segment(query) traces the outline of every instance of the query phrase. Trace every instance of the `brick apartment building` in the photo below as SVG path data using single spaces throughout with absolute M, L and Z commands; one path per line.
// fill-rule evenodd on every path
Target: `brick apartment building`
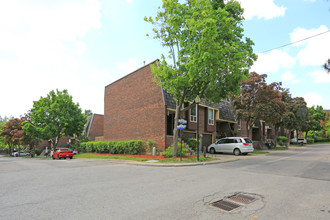
M 86 123 L 84 131 L 85 133 L 88 137 L 90 141 L 98 141 L 103 140 L 104 122 L 104 115 L 96 114 L 94 114 L 87 117 L 87 123 Z
M 162 149 L 172 144 L 174 123 L 175 105 L 172 95 L 165 91 L 153 81 L 154 76 L 148 64 L 105 87 L 104 108 L 104 141 L 136 140 L 138 139 L 143 141 L 152 140 L 156 141 L 156 145 Z M 236 123 L 233 109 L 228 101 L 223 101 L 222 103 L 214 105 L 215 104 L 200 103 L 198 108 L 199 116 L 199 131 L 202 136 L 202 145 L 207 146 L 214 142 L 218 138 L 229 136 L 248 136 L 244 122 Z M 196 138 L 197 124 L 197 106 L 187 111 L 183 118 L 187 121 L 187 127 L 184 131 L 183 135 L 183 139 Z M 252 130 L 254 139 L 260 138 L 260 134 L 267 136 L 271 134 L 271 127 L 266 127 L 263 123 L 256 125 Z M 264 128 L 261 134 L 259 126 Z

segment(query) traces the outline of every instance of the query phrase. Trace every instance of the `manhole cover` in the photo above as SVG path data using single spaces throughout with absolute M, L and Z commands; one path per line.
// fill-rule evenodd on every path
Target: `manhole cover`
M 242 206 L 235 203 L 230 202 L 228 201 L 221 200 L 211 203 L 211 205 L 219 208 L 226 211 L 231 211 L 233 210 L 241 207 Z
M 248 204 L 257 200 L 257 199 L 251 196 L 249 196 L 241 194 L 236 194 L 238 195 L 234 195 L 230 197 L 228 197 L 228 198 L 234 201 L 246 204 Z

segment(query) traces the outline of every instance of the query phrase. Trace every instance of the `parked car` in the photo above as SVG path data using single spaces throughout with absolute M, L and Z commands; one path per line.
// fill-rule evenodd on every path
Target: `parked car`
M 212 154 L 219 152 L 224 153 L 232 153 L 237 156 L 241 154 L 245 155 L 249 153 L 254 151 L 254 149 L 252 145 L 252 141 L 248 138 L 238 137 L 227 137 L 218 140 L 213 144 L 212 144 L 208 147 L 208 151 Z
M 21 156 L 28 156 L 31 154 L 27 152 L 23 152 L 21 151 L 20 153 L 16 152 L 14 152 L 13 151 L 12 156 L 16 157 Z
M 307 140 L 303 138 L 297 138 L 299 139 L 295 138 L 292 138 L 290 141 L 290 143 L 295 144 L 307 144 Z
M 73 155 L 73 151 L 71 149 L 67 148 L 58 148 L 54 153 L 53 151 L 52 158 L 54 161 L 56 158 L 59 159 L 64 158 L 64 159 L 68 158 L 72 159 L 74 154 Z

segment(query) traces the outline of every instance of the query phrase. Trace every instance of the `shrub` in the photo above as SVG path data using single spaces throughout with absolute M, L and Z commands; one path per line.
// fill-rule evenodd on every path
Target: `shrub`
M 80 143 L 77 148 L 78 151 L 81 152 L 86 152 L 86 143 L 88 142 L 82 142 L 84 143 Z
M 309 137 L 307 139 L 307 144 L 313 144 L 314 143 L 314 139 Z
M 284 136 L 279 136 L 278 138 L 278 142 L 280 146 L 284 146 L 285 144 L 288 140 L 288 138 Z
M 330 142 L 330 138 L 328 138 L 316 137 L 315 140 L 315 142 Z
M 94 152 L 93 142 L 86 142 L 86 152 Z
M 83 152 L 88 152 L 90 153 L 95 152 L 101 153 L 122 154 L 139 154 L 142 152 L 143 148 L 143 141 L 139 140 L 131 140 L 129 141 L 111 141 L 107 142 L 103 141 L 95 142 L 88 142 L 80 143 L 79 150 Z
M 39 156 L 41 152 L 40 149 L 36 148 L 34 148 L 34 154 L 38 155 Z
M 192 138 L 188 139 L 188 146 L 192 149 L 196 151 L 196 149 L 197 139 L 195 138 Z M 199 143 L 200 145 L 200 141 L 199 139 Z
M 108 147 L 107 143 L 103 141 L 98 141 L 100 142 L 96 142 L 93 144 L 95 152 L 102 153 L 106 153 L 107 151 L 107 147 Z
M 162 156 L 167 157 L 173 157 L 173 144 L 172 146 L 167 148 L 163 153 L 162 151 Z M 187 147 L 182 146 L 182 156 L 184 157 L 188 151 L 189 151 Z M 178 142 L 177 156 L 180 156 L 181 146 Z

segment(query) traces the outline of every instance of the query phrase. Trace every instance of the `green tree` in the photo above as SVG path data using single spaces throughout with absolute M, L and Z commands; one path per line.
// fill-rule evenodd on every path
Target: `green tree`
M 316 107 L 314 106 L 308 108 L 308 118 L 306 122 L 306 124 L 304 124 L 302 131 L 306 132 L 305 133 L 305 138 L 307 138 L 309 130 L 310 131 L 320 131 L 322 130 L 321 121 L 324 121 L 326 117 L 326 113 L 323 111 L 323 107 L 317 105 Z
M 271 123 L 274 125 L 280 121 L 286 111 L 286 105 L 282 99 L 282 92 L 281 83 L 276 83 L 276 82 L 269 84 L 266 83 L 266 79 L 267 75 L 262 73 L 262 75 L 252 72 L 249 77 L 246 81 L 242 82 L 241 87 L 241 92 L 238 96 L 233 98 L 233 105 L 235 109 L 237 118 L 242 119 L 246 121 L 246 129 L 250 138 L 251 138 L 251 133 L 250 131 L 254 123 L 258 120 L 263 120 Z
M 8 121 L 5 124 L 2 128 L 0 135 L 4 140 L 4 144 L 8 144 L 9 152 L 10 154 L 14 146 L 16 146 L 19 148 L 23 145 L 27 145 L 31 142 L 31 138 L 26 134 L 22 128 L 23 126 L 24 118 L 19 119 L 15 118 Z
M 3 128 L 8 120 L 5 120 L 5 118 L 1 118 L 1 115 L 0 117 L 0 133 L 2 133 L 3 129 Z M 0 148 L 6 148 L 8 147 L 6 143 L 5 145 L 5 139 L 4 137 L 0 135 Z
M 56 90 L 56 92 L 52 91 L 45 97 L 41 97 L 38 101 L 34 101 L 33 108 L 29 111 L 30 120 L 23 123 L 23 129 L 31 136 L 43 140 L 51 140 L 52 145 L 54 150 L 58 144 L 60 138 L 64 136 L 72 136 L 81 134 L 84 128 L 86 121 L 86 116 L 82 112 L 78 104 L 76 104 L 72 101 L 72 97 L 68 94 L 67 90 L 60 91 Z
M 162 9 L 159 10 L 155 18 L 145 18 L 145 20 L 153 24 L 154 38 L 160 40 L 163 46 L 169 48 L 168 57 L 162 55 L 161 60 L 151 67 L 155 77 L 155 81 L 165 90 L 173 95 L 176 102 L 176 107 L 173 136 L 173 156 L 176 156 L 176 152 L 178 140 L 178 132 L 177 128 L 179 116 L 180 118 L 184 112 L 196 104 L 194 101 L 196 97 L 213 102 L 220 102 L 223 98 L 230 97 L 230 95 L 239 92 L 239 83 L 248 77 L 248 69 L 253 63 L 256 57 L 252 49 L 253 42 L 248 38 L 242 40 L 244 31 L 242 27 L 243 15 L 243 10 L 237 1 L 229 1 L 225 4 L 223 0 L 190 0 L 180 4 L 178 0 L 163 0 Z M 182 107 L 185 102 L 191 103 L 185 108 Z M 168 63 L 167 58 L 173 60 Z
M 304 99 L 303 97 L 297 97 L 293 98 L 290 96 L 288 96 L 286 102 L 287 100 L 287 107 L 288 111 L 285 115 L 282 120 L 283 122 L 283 126 L 289 130 L 290 131 L 301 131 L 303 130 L 303 127 L 306 123 L 308 119 L 308 109 L 307 104 Z M 289 134 L 289 141 L 290 139 L 291 138 Z M 291 132 L 288 133 L 291 134 Z
M 325 126 L 326 128 L 326 136 L 329 137 L 330 137 L 330 120 L 328 120 Z
M 93 114 L 92 110 L 88 109 L 89 110 L 84 110 L 84 115 L 89 116 L 93 115 Z

